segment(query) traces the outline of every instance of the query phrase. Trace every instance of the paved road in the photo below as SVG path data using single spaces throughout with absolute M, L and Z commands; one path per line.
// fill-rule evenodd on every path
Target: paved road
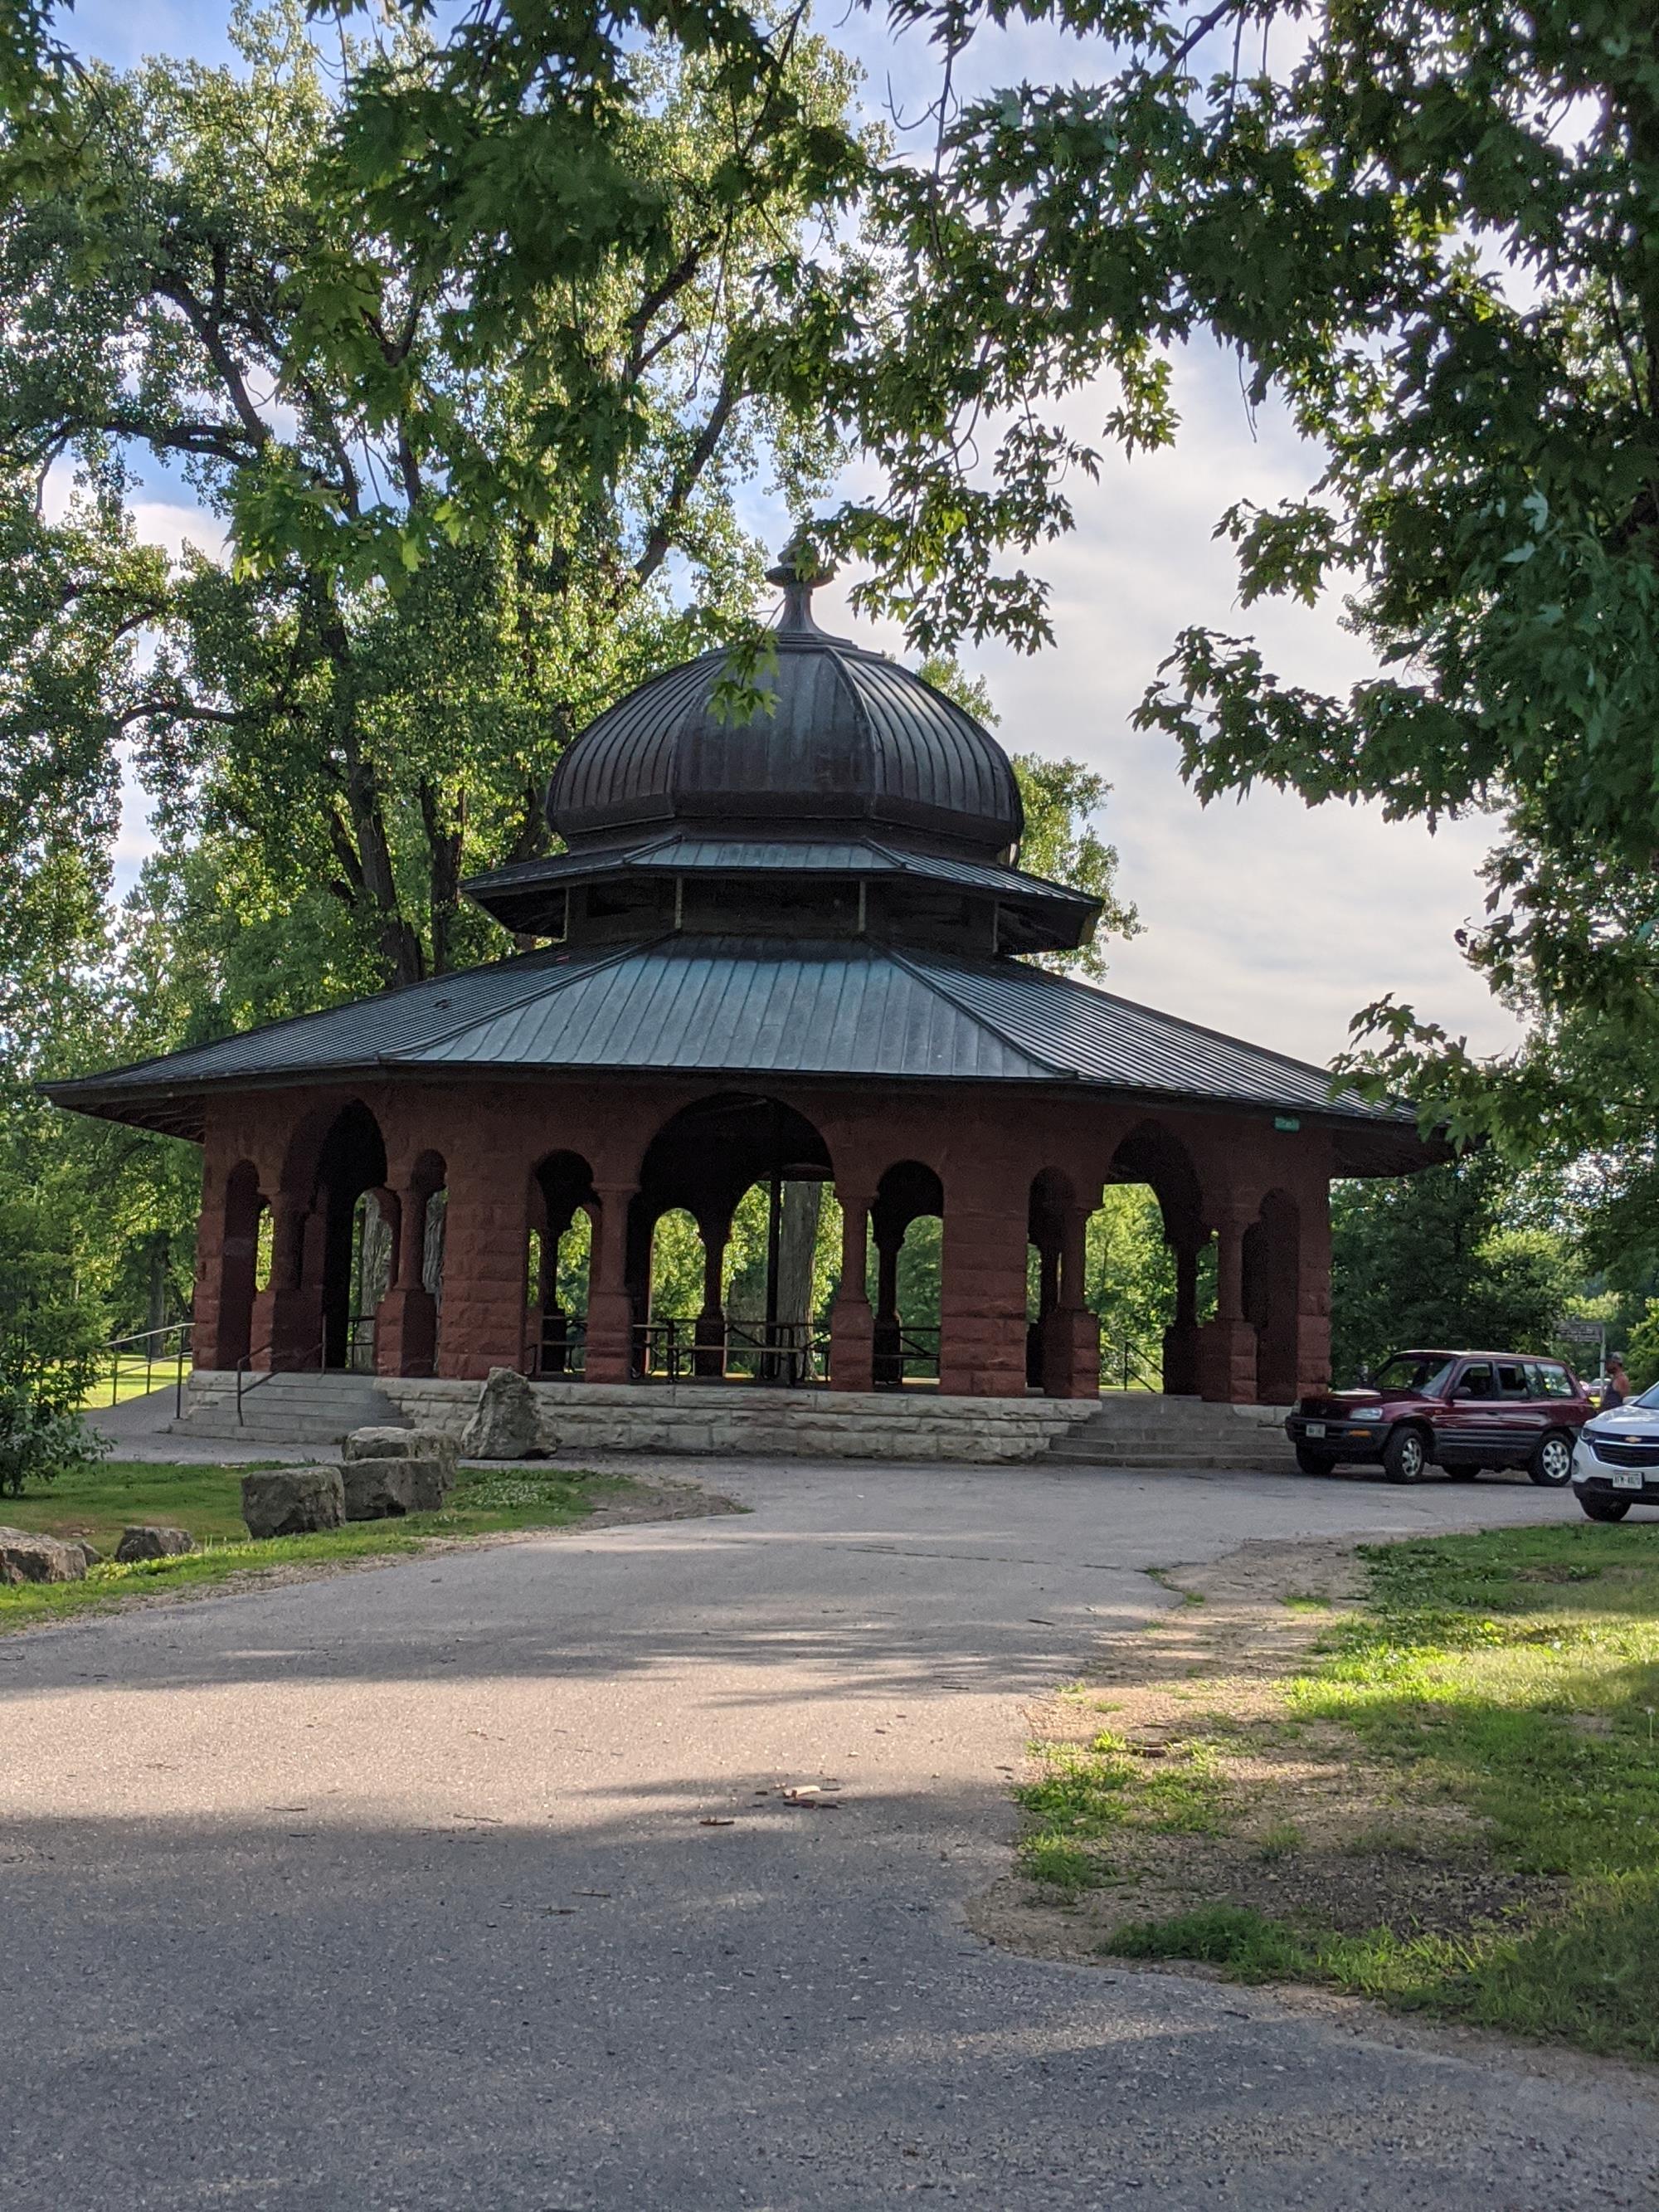
M 1245 1536 L 1416 1529 L 1547 1517 L 1571 1504 L 1531 1489 L 1048 1472 L 727 1466 L 702 1471 L 753 1514 L 531 1542 L 62 1628 L 0 1643 L 0 2205 L 37 2212 L 866 2212 L 949 2203 L 1010 2212 L 1129 2205 L 1531 2212 L 1656 2203 L 1659 2102 L 1623 2072 L 1413 2047 L 1221 1984 L 1042 1964 L 993 1952 L 964 1929 L 960 1903 L 1004 1869 L 1011 1822 L 1002 1788 L 1022 1745 L 1022 1703 L 1074 1668 L 1096 1630 L 1167 1601 L 1138 1569 L 1216 1556 Z M 788 1809 L 781 1785 L 836 1783 L 842 1810 Z

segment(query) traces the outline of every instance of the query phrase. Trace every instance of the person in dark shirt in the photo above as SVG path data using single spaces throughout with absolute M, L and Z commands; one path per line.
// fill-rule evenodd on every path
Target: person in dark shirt
M 1615 1354 L 1607 1362 L 1607 1383 L 1601 1395 L 1599 1410 L 1607 1411 L 1623 1404 L 1631 1395 L 1631 1386 L 1628 1376 L 1620 1358 Z

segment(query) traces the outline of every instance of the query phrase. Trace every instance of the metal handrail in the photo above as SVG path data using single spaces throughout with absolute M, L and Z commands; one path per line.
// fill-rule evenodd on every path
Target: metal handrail
M 711 1332 L 711 1324 L 695 1318 L 665 1317 L 634 1326 L 635 1373 L 640 1381 L 738 1380 L 802 1387 L 820 1382 L 827 1370 L 829 1333 L 817 1324 L 723 1321 Z M 732 1356 L 755 1362 L 753 1374 L 732 1373 Z
M 932 1370 L 931 1379 L 938 1379 L 942 1333 L 939 1326 L 878 1321 L 875 1325 L 872 1380 L 876 1389 L 901 1389 L 907 1380 L 906 1367 L 917 1363 Z
M 277 1373 L 307 1371 L 310 1360 L 315 1356 L 319 1371 L 322 1371 L 325 1362 L 326 1341 L 325 1338 L 307 1351 L 302 1359 L 293 1367 L 279 1370 L 273 1368 L 258 1371 L 252 1370 L 251 1364 L 254 1354 L 252 1351 L 238 1361 L 234 1370 L 236 1377 L 236 1406 L 238 1425 L 245 1425 L 243 1408 L 245 1396 L 262 1387 Z M 260 1348 L 268 1357 L 275 1347 L 268 1343 Z
M 540 1380 L 556 1376 L 574 1376 L 585 1374 L 587 1324 L 584 1316 L 564 1316 L 556 1338 L 544 1329 L 541 1340 L 529 1346 L 530 1372 Z
M 146 1346 L 143 1353 L 133 1352 L 134 1360 L 143 1358 L 145 1371 L 145 1395 L 151 1392 L 155 1366 L 173 1364 L 175 1367 L 175 1418 L 181 1410 L 183 1375 L 186 1354 L 191 1349 L 193 1322 L 186 1320 L 161 1325 L 155 1329 L 134 1333 L 109 1340 L 100 1349 L 112 1358 L 112 1407 L 118 1402 L 122 1355 L 136 1346 Z M 177 1340 L 171 1357 L 156 1357 L 155 1340 L 172 1336 Z
M 1163 1387 L 1161 1374 L 1135 1350 L 1127 1335 L 1116 1343 L 1103 1338 L 1101 1346 L 1101 1378 L 1103 1386 L 1109 1365 L 1115 1373 L 1121 1367 L 1123 1380 L 1120 1387 L 1126 1390 L 1137 1385 L 1150 1391 L 1160 1391 Z

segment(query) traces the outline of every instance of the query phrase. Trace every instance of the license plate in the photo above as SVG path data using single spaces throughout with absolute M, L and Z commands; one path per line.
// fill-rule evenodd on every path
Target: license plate
M 1640 1491 L 1644 1486 L 1644 1474 L 1639 1470 L 1613 1470 L 1611 1474 L 1612 1487 L 1623 1490 Z
M 1325 1423 L 1310 1421 L 1305 1425 L 1305 1435 L 1310 1437 L 1324 1437 L 1328 1432 Z

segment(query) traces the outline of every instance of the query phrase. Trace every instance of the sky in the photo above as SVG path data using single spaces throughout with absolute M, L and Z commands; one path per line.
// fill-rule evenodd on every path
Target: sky
M 1103 445 L 1100 482 L 1076 487 L 1076 532 L 1030 560 L 1050 583 L 1054 645 L 1030 658 L 994 644 L 959 656 L 988 685 L 1007 748 L 1080 758 L 1113 784 L 1103 830 L 1121 854 L 1120 893 L 1139 908 L 1143 933 L 1112 949 L 1108 988 L 1204 1024 L 1323 1065 L 1342 1048 L 1355 1011 L 1390 992 L 1483 1050 L 1503 1049 L 1516 1030 L 1458 955 L 1454 933 L 1482 906 L 1478 870 L 1496 826 L 1478 818 L 1439 828 L 1384 822 L 1380 807 L 1329 805 L 1316 810 L 1269 790 L 1202 807 L 1182 781 L 1170 740 L 1132 730 L 1129 717 L 1182 628 L 1196 623 L 1259 639 L 1281 681 L 1340 690 L 1370 671 L 1367 653 L 1342 628 L 1340 604 L 1239 609 L 1232 554 L 1212 536 L 1221 511 L 1239 498 L 1268 504 L 1304 492 L 1319 474 L 1319 459 L 1275 409 L 1247 410 L 1232 360 L 1200 346 L 1176 368 L 1182 432 L 1173 449 L 1129 461 Z M 83 0 L 65 27 L 74 43 L 124 67 L 149 51 L 227 59 L 224 0 Z M 919 39 L 890 40 L 880 13 L 825 11 L 820 27 L 865 63 L 871 100 L 913 115 L 933 94 L 936 62 Z M 1087 52 L 1023 25 L 981 43 L 965 89 L 1088 68 Z M 185 540 L 217 550 L 220 533 L 179 487 L 156 474 L 138 511 L 143 533 L 175 549 Z M 818 594 L 823 625 L 910 659 L 898 630 L 850 616 L 845 580 Z M 129 785 L 117 858 L 118 890 L 129 887 L 150 844 L 143 794 Z M 747 520 L 781 544 L 789 518 L 757 492 Z M 1078 395 L 1067 419 L 1091 436 L 1109 403 L 1105 393 Z

